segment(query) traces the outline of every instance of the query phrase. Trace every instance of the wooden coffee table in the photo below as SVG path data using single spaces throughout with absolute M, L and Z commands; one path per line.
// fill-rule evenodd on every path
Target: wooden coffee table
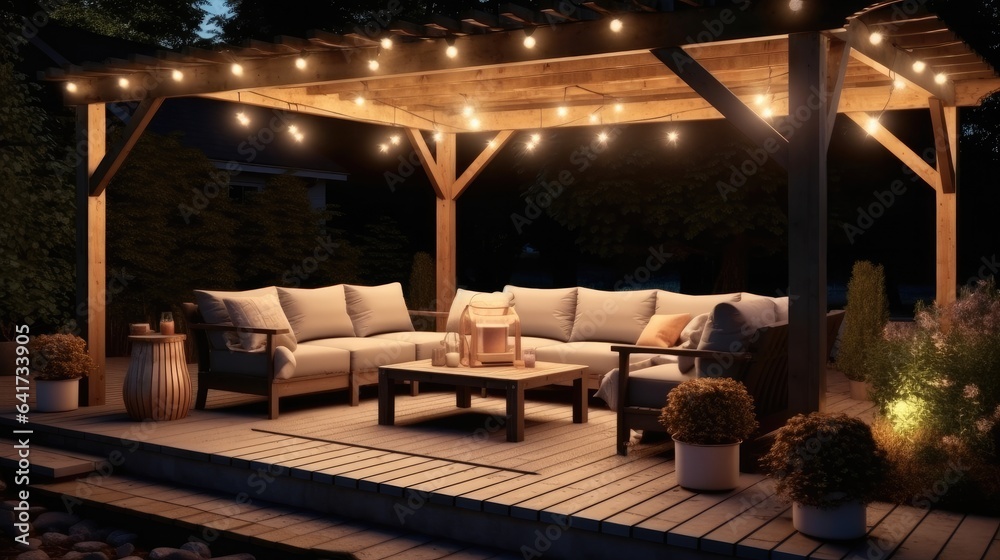
M 586 423 L 588 419 L 587 390 L 584 381 L 585 366 L 581 365 L 538 362 L 534 368 L 516 368 L 512 366 L 472 367 L 458 367 L 432 366 L 429 360 L 423 360 L 379 367 L 379 391 L 378 420 L 380 425 L 394 425 L 395 413 L 395 400 L 394 383 L 404 381 L 431 382 L 456 386 L 456 407 L 468 409 L 471 405 L 471 392 L 472 388 L 489 389 L 503 389 L 506 393 L 506 415 L 507 441 L 519 442 L 524 440 L 524 390 L 567 381 L 573 381 L 573 400 L 572 407 L 574 423 Z

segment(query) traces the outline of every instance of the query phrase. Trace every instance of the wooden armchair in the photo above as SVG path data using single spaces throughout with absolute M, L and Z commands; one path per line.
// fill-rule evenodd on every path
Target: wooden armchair
M 627 346 L 613 346 L 611 350 L 619 352 L 618 398 L 616 443 L 618 455 L 626 455 L 631 430 L 664 431 L 658 420 L 661 411 L 660 407 L 640 406 L 629 403 L 629 357 L 633 354 L 664 354 L 711 360 L 727 365 L 737 363 L 735 378 L 745 384 L 755 403 L 755 411 L 760 426 L 753 437 L 758 437 L 776 429 L 785 423 L 792 415 L 788 407 L 788 322 L 781 322 L 757 329 L 746 351 L 736 353 L 670 348 Z M 844 316 L 844 311 L 832 311 L 827 314 L 827 356 L 831 351 Z M 663 380 L 663 396 L 681 382 Z

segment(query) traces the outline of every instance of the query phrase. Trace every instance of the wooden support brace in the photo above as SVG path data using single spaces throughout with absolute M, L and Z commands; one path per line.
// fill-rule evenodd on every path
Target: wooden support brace
M 930 165 L 897 137 L 880 124 L 871 128 L 871 117 L 867 113 L 859 112 L 844 113 L 852 120 L 869 133 L 875 139 L 912 170 L 929 185 L 936 190 L 941 190 L 940 174 Z
M 136 110 L 123 133 L 123 137 L 113 149 L 104 156 L 90 180 L 90 196 L 100 195 L 104 191 L 127 157 L 163 102 L 163 98 L 150 98 L 142 101 Z
M 955 142 L 951 137 L 951 131 L 946 120 L 944 103 L 939 99 L 932 97 L 929 100 L 931 118 L 933 129 L 938 171 L 940 178 L 941 192 L 950 194 L 956 192 L 956 176 L 953 158 L 953 146 Z
M 650 51 L 697 93 L 707 101 L 741 131 L 768 153 L 770 157 L 787 169 L 788 165 L 788 141 L 765 120 L 748 107 L 731 91 L 698 62 L 682 49 L 678 47 L 656 48 Z

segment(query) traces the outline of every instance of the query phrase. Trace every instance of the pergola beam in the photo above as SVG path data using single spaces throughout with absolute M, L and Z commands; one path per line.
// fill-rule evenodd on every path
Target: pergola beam
M 946 108 L 940 99 L 930 97 L 929 102 L 931 118 L 933 128 L 938 171 L 940 177 L 941 193 L 956 193 L 956 178 L 952 147 L 955 142 L 951 136 L 945 117 Z
M 936 190 L 936 303 L 940 306 L 946 306 L 956 300 L 958 259 L 957 252 L 957 192 L 953 189 L 950 193 L 944 186 L 944 177 L 956 173 L 958 157 L 958 113 L 956 107 L 945 107 L 938 105 L 942 118 L 940 123 L 935 125 L 935 142 L 938 147 L 937 158 L 938 170 L 942 177 L 942 188 Z M 932 119 L 936 100 L 932 99 Z M 938 136 L 944 137 L 938 141 Z
M 869 114 L 861 112 L 850 112 L 845 115 L 856 123 L 870 135 L 929 185 L 937 191 L 941 191 L 941 182 L 939 172 L 931 166 L 919 155 L 880 123 L 875 123 Z
M 832 137 L 848 68 L 851 58 L 850 47 L 844 40 L 830 40 L 830 51 L 827 56 L 828 69 L 827 76 L 828 113 L 826 118 L 827 122 L 826 141 L 828 148 Z
M 90 196 L 96 196 L 102 194 L 111 180 L 127 157 L 163 102 L 162 98 L 144 99 L 136 110 L 124 131 L 122 139 L 104 157 L 90 179 Z
M 681 48 L 677 47 L 656 48 L 651 52 L 702 97 L 714 107 L 742 132 L 766 151 L 768 155 L 785 168 L 788 168 L 788 141 L 766 121 L 751 109 L 706 69 Z M 825 82 L 821 87 L 826 88 Z

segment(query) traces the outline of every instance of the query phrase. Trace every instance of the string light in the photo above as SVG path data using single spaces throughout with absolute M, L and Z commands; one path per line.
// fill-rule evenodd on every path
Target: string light
M 676 144 L 679 138 L 679 134 L 676 130 L 672 130 L 667 133 L 667 140 L 672 143 Z
M 76 83 L 74 82 L 67 82 L 65 86 L 66 90 L 70 93 L 75 93 L 78 91 L 78 87 Z
M 561 117 L 565 117 L 568 113 L 568 109 L 565 105 L 560 105 L 557 109 L 557 115 Z
M 541 137 L 539 133 L 534 133 L 530 136 L 531 142 L 536 144 L 540 143 Z
M 129 85 L 129 80 L 126 78 L 123 77 L 119 78 L 118 83 L 119 87 L 123 88 L 123 89 L 128 87 Z
M 296 58 L 295 63 L 296 68 L 300 70 L 302 70 L 306 69 L 307 65 L 307 63 L 306 59 L 302 56 Z
M 896 78 L 893 83 L 893 89 L 897 90 L 901 90 L 906 88 L 906 83 L 903 79 L 899 78 Z
M 474 117 L 475 118 L 470 119 L 469 124 L 471 128 L 475 129 L 479 129 L 481 124 L 479 119 Z
M 531 49 L 535 47 L 536 45 L 536 39 L 531 36 L 526 36 L 523 41 L 523 44 L 525 48 Z
M 755 104 L 758 106 L 762 106 L 766 104 L 767 98 L 764 94 L 757 94 L 755 98 Z
M 438 131 L 434 133 L 432 137 L 435 142 L 439 142 L 441 141 L 443 137 L 443 133 L 439 131 Z
M 300 131 L 296 125 L 288 125 L 288 131 L 297 142 L 302 142 L 304 139 L 304 134 Z
M 383 49 L 389 50 L 393 48 L 393 43 L 392 39 L 388 37 L 385 37 L 381 39 L 380 44 Z
M 762 116 L 767 119 L 768 119 L 772 118 L 774 113 L 772 108 L 770 107 L 765 107 L 762 112 Z
M 934 78 L 936 84 L 943 85 L 947 82 L 948 78 L 946 74 L 942 72 L 937 74 L 936 74 Z
M 870 135 L 874 135 L 879 129 L 880 124 L 878 118 L 874 117 L 869 117 L 865 127 L 866 132 Z
M 803 6 L 802 0 L 790 0 L 789 5 L 790 10 L 794 12 L 800 11 Z
M 467 103 L 463 106 L 462 112 L 463 116 L 467 117 L 471 117 L 473 116 L 475 111 L 473 106 L 471 104 Z
M 242 76 L 244 72 L 243 66 L 238 63 L 233 63 L 231 66 L 231 71 L 233 75 L 238 76 Z
M 382 144 L 379 144 L 379 148 L 380 152 L 384 153 L 388 153 L 389 149 L 389 148 L 388 144 L 384 143 L 380 143 Z
M 365 104 L 365 98 L 360 94 L 355 97 L 354 101 L 356 105 L 361 106 Z
M 391 135 L 389 139 L 391 144 L 394 145 L 399 145 L 400 143 L 400 136 L 398 135 Z
M 453 45 L 449 45 L 446 50 L 445 53 L 448 58 L 456 58 L 458 54 L 458 48 Z
M 610 22 L 609 26 L 611 31 L 615 33 L 620 32 L 623 28 L 623 23 L 620 19 L 616 18 Z
M 177 82 L 179 82 L 183 80 L 184 76 L 183 72 L 180 70 L 177 69 L 173 70 L 171 75 L 173 80 Z
M 374 71 L 378 70 L 379 66 L 380 66 L 379 62 L 375 59 L 374 58 L 369 61 L 368 66 L 370 70 Z
M 879 45 L 882 41 L 884 37 L 881 33 L 876 31 L 871 33 L 869 37 L 869 40 L 872 45 Z
M 594 112 L 596 113 L 591 113 L 589 116 L 589 121 L 592 123 L 597 123 L 599 119 L 598 113 Z
M 246 114 L 242 112 L 238 112 L 236 115 L 238 122 L 245 127 L 249 125 L 251 121 L 250 118 L 246 116 Z
M 623 107 L 622 103 L 616 103 L 614 106 L 614 111 L 619 113 L 623 111 Z
M 597 136 L 597 140 L 602 143 L 606 143 L 607 142 L 609 137 L 607 132 L 605 131 L 601 131 Z
M 526 143 L 525 147 L 527 151 L 534 151 L 536 144 L 533 142 L 531 142 L 530 141 Z
M 920 60 L 918 60 L 913 63 L 912 68 L 915 72 L 920 73 L 922 73 L 926 68 L 926 63 Z

